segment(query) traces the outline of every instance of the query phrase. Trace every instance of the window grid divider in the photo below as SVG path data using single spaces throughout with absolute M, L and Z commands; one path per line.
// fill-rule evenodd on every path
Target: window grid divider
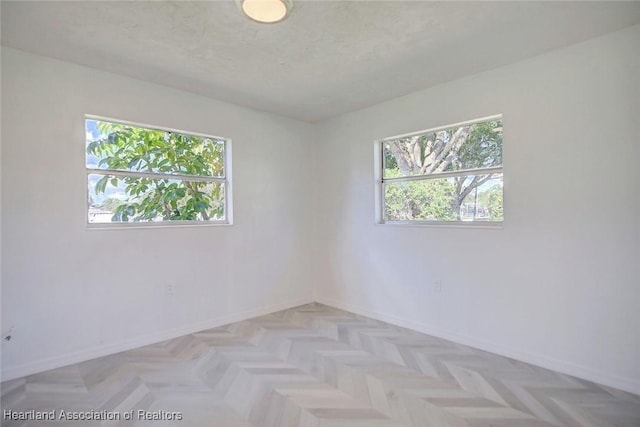
M 455 177 L 462 176 L 472 176 L 494 174 L 502 173 L 503 168 L 501 165 L 496 167 L 478 169 L 469 169 L 447 172 L 443 172 L 425 175 L 415 175 L 382 179 L 382 183 L 402 182 L 409 181 L 429 180 L 434 179 Z
M 168 174 L 170 173 L 141 172 L 139 171 L 128 171 L 105 169 L 86 168 L 87 175 L 102 175 L 122 177 L 135 177 L 155 179 L 170 179 L 187 181 L 210 182 L 226 183 L 226 177 L 210 177 L 198 175 Z

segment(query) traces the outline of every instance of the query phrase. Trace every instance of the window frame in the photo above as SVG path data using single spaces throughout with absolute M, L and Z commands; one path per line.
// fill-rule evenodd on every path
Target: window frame
M 90 230 L 123 229 L 136 229 L 186 227 L 219 226 L 233 225 L 232 186 L 232 167 L 231 163 L 232 141 L 228 138 L 201 133 L 154 125 L 149 125 L 131 121 L 90 114 L 84 114 L 83 119 L 83 138 L 85 173 L 85 183 L 88 182 L 89 175 L 115 176 L 122 177 L 143 177 L 153 179 L 171 179 L 221 183 L 224 187 L 224 220 L 211 220 L 205 221 L 183 220 L 124 222 L 94 223 L 90 222 L 88 213 L 90 196 L 89 186 L 85 184 L 85 210 L 86 228 Z M 93 168 L 87 167 L 86 147 L 87 142 L 86 135 L 86 120 L 93 120 L 125 125 L 157 131 L 169 132 L 223 141 L 223 175 L 219 177 L 212 177 L 200 175 L 187 175 L 152 172 L 127 171 L 121 170 Z
M 480 123 L 498 119 L 504 122 L 503 114 L 496 114 L 490 116 L 449 124 L 375 140 L 374 147 L 375 179 L 375 225 L 410 226 L 424 226 L 466 228 L 480 228 L 499 229 L 503 228 L 504 220 L 500 221 L 446 221 L 424 220 L 390 220 L 386 219 L 385 198 L 385 187 L 387 183 L 419 181 L 424 181 L 462 176 L 478 175 L 489 172 L 502 174 L 504 192 L 504 160 L 502 165 L 497 167 L 470 169 L 424 175 L 412 175 L 404 177 L 384 178 L 385 166 L 384 143 L 402 138 L 406 138 L 447 129 Z

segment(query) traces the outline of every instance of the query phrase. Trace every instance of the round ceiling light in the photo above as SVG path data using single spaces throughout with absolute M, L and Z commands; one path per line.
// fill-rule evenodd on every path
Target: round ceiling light
M 291 9 L 292 4 L 291 0 L 239 0 L 238 2 L 243 12 L 250 18 L 255 21 L 262 23 L 274 23 L 279 22 L 286 18 Z

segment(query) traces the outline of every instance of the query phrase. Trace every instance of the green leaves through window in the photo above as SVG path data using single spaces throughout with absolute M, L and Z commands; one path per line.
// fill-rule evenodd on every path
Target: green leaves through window
M 144 127 L 92 118 L 87 118 L 85 122 L 86 142 L 86 164 L 88 188 L 88 220 L 89 224 L 124 223 L 209 222 L 228 223 L 228 200 L 227 155 L 228 141 L 221 138 Z

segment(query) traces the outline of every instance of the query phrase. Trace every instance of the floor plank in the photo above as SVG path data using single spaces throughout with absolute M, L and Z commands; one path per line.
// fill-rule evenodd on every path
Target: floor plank
M 68 421 L 10 420 L 3 417 L 2 426 L 137 426 L 312 427 L 401 426 L 440 427 L 499 426 L 520 427 L 640 427 L 640 397 L 451 342 L 318 304 L 311 304 L 113 355 L 2 383 L 2 409 L 12 411 L 45 411 L 117 414 L 122 419 L 114 421 L 94 420 Z M 123 417 L 129 413 L 133 414 L 130 420 Z

